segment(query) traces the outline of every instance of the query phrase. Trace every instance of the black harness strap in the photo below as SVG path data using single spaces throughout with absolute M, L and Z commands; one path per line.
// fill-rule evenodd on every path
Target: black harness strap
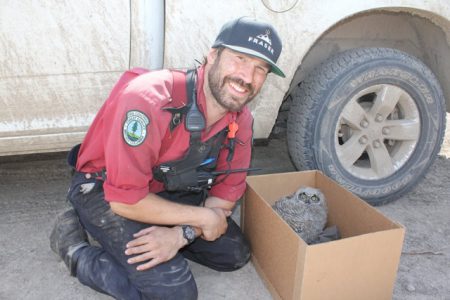
M 172 118 L 170 123 L 169 126 L 170 132 L 174 132 L 172 131 L 182 122 L 182 118 L 187 112 L 189 108 L 187 105 L 178 108 L 168 107 L 162 109 L 169 112 L 172 114 Z
M 179 124 L 174 120 L 180 120 L 180 114 L 185 114 L 185 127 L 190 133 L 190 141 L 189 148 L 185 156 L 181 159 L 174 161 L 164 163 L 154 168 L 153 173 L 155 179 L 164 183 L 166 190 L 171 191 L 187 190 L 188 191 L 199 191 L 208 187 L 199 183 L 199 173 L 203 175 L 215 169 L 219 152 L 226 138 L 227 128 L 225 128 L 207 141 L 202 143 L 201 138 L 201 133 L 205 127 L 205 118 L 198 108 L 196 98 L 196 70 L 188 70 L 186 78 L 186 85 L 188 102 L 185 107 L 175 108 L 163 108 L 172 113 L 172 120 L 170 129 L 172 130 Z
M 196 88 L 197 74 L 195 69 L 189 69 L 186 74 L 186 95 L 188 101 L 186 105 L 179 107 L 166 107 L 162 109 L 171 113 L 172 117 L 171 122 L 169 126 L 171 132 L 181 123 L 183 115 L 185 118 L 185 125 L 187 130 L 191 132 L 191 137 L 192 135 L 197 136 L 193 133 L 200 133 L 205 127 L 205 120 L 203 114 L 199 110 L 197 105 L 196 96 L 197 90 Z M 174 83 L 174 89 L 177 88 Z

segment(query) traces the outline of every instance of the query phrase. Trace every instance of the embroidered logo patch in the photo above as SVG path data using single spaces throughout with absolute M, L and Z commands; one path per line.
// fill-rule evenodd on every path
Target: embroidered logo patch
M 139 111 L 133 110 L 127 112 L 127 117 L 124 123 L 123 128 L 123 136 L 126 143 L 131 146 L 138 146 L 143 143 L 147 135 L 147 126 L 150 122 L 148 117 L 143 113 Z

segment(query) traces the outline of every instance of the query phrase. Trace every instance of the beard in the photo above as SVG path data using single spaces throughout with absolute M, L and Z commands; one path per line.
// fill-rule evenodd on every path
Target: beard
M 256 96 L 256 94 L 252 85 L 244 83 L 242 79 L 230 76 L 226 76 L 221 80 L 220 63 L 220 57 L 218 57 L 212 66 L 208 74 L 208 82 L 211 93 L 219 105 L 231 112 L 237 112 L 239 111 Z M 229 81 L 233 82 L 245 88 L 249 91 L 249 96 L 245 98 L 240 98 L 234 97 L 227 92 L 225 85 Z

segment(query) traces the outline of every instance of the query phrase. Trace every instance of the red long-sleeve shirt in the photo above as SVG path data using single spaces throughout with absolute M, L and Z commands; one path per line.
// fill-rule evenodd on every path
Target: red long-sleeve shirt
M 132 204 L 142 199 L 149 193 L 156 193 L 164 190 L 163 184 L 153 178 L 152 168 L 166 162 L 180 159 L 185 155 L 188 149 L 190 137 L 190 132 L 186 130 L 183 122 L 170 133 L 169 125 L 172 119 L 172 114 L 161 109 L 165 107 L 178 107 L 172 102 L 173 82 L 173 71 L 161 70 L 146 73 L 135 78 L 118 90 L 114 90 L 96 116 L 82 144 L 78 158 L 76 169 L 82 172 L 97 172 L 103 169 L 107 170 L 107 177 L 103 186 L 106 200 Z M 231 163 L 231 169 L 248 168 L 250 163 L 251 151 L 252 127 L 253 118 L 248 108 L 244 107 L 239 113 L 230 112 L 212 126 L 210 130 L 202 132 L 202 141 L 206 141 L 234 121 L 238 124 L 234 157 Z M 218 184 L 213 186 L 209 192 L 209 196 L 214 196 L 230 201 L 236 201 L 241 197 L 245 189 L 245 172 L 230 174 L 222 181 L 220 176 L 217 180 Z M 204 67 L 198 69 L 197 90 L 197 100 L 200 111 L 206 115 L 206 100 L 203 91 Z M 225 147 L 220 151 L 216 171 L 229 169 L 226 160 L 228 151 Z

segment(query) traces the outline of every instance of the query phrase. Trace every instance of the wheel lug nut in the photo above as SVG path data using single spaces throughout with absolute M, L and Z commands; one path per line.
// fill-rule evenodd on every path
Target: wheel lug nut
M 360 136 L 359 143 L 362 144 L 366 144 L 368 142 L 368 138 L 366 136 L 362 136 L 361 138 Z
M 379 114 L 377 114 L 375 118 L 375 121 L 380 122 L 384 121 L 383 120 L 383 116 Z
M 386 135 L 390 134 L 390 128 L 386 127 L 385 126 L 382 130 L 382 132 L 385 136 Z
M 366 128 L 368 127 L 369 123 L 368 121 L 364 119 L 364 121 L 363 119 L 360 123 L 361 127 Z
M 373 147 L 375 148 L 379 148 L 381 145 L 381 143 L 377 140 L 376 139 L 373 143 Z

